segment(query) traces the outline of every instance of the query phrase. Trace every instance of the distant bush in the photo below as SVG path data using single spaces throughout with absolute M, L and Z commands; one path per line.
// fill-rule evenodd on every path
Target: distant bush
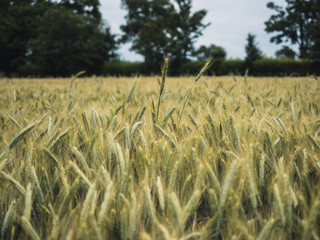
M 316 75 L 320 75 L 320 62 L 315 62 L 307 60 L 277 59 L 266 58 L 253 62 L 252 67 L 249 72 L 251 76 L 297 76 Z M 102 75 L 109 76 L 132 76 L 138 74 L 146 76 L 160 74 L 160 66 L 148 63 L 138 62 L 130 62 L 115 60 L 116 61 L 106 62 L 102 70 Z M 230 59 L 228 60 L 217 60 L 213 65 L 210 71 L 208 71 L 208 75 L 217 75 L 217 76 L 234 74 L 237 75 L 244 75 L 246 70 L 246 65 L 244 60 L 238 59 Z M 172 66 L 169 67 L 169 75 L 181 75 L 179 76 L 197 75 L 199 71 L 207 60 L 198 60 L 196 61 L 190 61 L 181 65 L 180 67 Z
M 216 71 L 217 75 L 228 75 L 232 74 L 239 75 L 243 75 L 245 72 L 245 61 L 240 59 L 229 59 L 231 60 L 226 60 L 222 62 Z
M 266 58 L 253 62 L 248 75 L 255 76 L 297 76 L 320 75 L 320 62 L 306 60 L 278 59 Z M 101 71 L 96 75 L 111 76 L 129 76 L 141 75 L 146 76 L 161 75 L 161 68 L 160 64 L 155 64 L 140 62 L 132 62 L 117 60 L 113 60 L 103 64 Z M 210 70 L 206 74 L 212 76 L 232 75 L 230 74 L 239 75 L 244 75 L 246 71 L 247 66 L 245 61 L 240 59 L 231 59 L 225 60 L 217 59 L 214 63 Z M 199 60 L 195 61 L 190 61 L 178 66 L 173 63 L 170 64 L 168 74 L 171 76 L 193 76 L 197 75 L 204 64 L 205 64 L 206 60 Z M 33 64 L 26 64 L 16 69 L 16 72 L 11 73 L 11 77 L 53 77 L 47 74 L 44 70 Z M 0 72 L 0 76 L 5 74 Z
M 199 71 L 206 62 L 206 60 L 199 60 L 197 61 L 191 61 L 181 65 L 178 72 L 179 72 L 179 75 L 187 76 L 188 75 L 196 75 L 200 72 Z
M 235 59 L 236 60 L 230 59 L 232 60 L 216 60 L 213 65 L 211 69 L 208 71 L 208 75 L 228 75 L 233 73 L 236 74 L 243 74 L 245 71 L 244 66 L 244 62 L 243 60 Z M 200 60 L 196 61 L 191 61 L 187 63 L 182 65 L 180 68 L 179 75 L 196 75 L 202 67 L 205 64 L 206 60 Z
M 32 77 L 45 76 L 45 74 L 42 74 L 41 71 L 40 67 L 34 64 L 27 64 L 20 66 L 16 71 L 16 72 L 11 74 L 12 77 L 22 77 L 20 76 L 27 77 Z
M 107 76 L 131 76 L 139 74 L 147 76 L 152 75 L 159 74 L 160 72 L 160 67 L 152 64 L 141 62 L 131 62 L 125 61 L 116 60 L 105 63 L 102 69 L 102 75 Z
M 297 76 L 316 75 L 320 75 L 320 62 L 315 62 L 308 60 L 303 60 L 283 59 L 263 59 L 254 62 L 251 70 L 251 74 L 255 76 Z

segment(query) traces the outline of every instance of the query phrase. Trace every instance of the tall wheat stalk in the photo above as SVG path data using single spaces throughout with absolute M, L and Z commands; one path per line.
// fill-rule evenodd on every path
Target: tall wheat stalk
M 200 71 L 193 82 L 192 86 L 187 90 L 187 94 L 186 94 L 184 103 L 181 111 L 179 117 L 178 122 L 178 126 L 179 126 L 182 116 L 186 106 L 188 100 L 192 90 L 196 83 L 210 68 L 214 62 L 214 59 L 211 57 L 210 57 Z
M 169 59 L 167 56 L 164 60 L 164 62 L 161 70 L 162 74 L 162 80 L 160 85 L 160 89 L 158 101 L 157 108 L 156 117 L 157 122 L 158 120 L 159 112 L 161 100 L 161 96 L 162 96 L 165 84 L 165 79 L 166 81 L 167 74 L 169 63 Z

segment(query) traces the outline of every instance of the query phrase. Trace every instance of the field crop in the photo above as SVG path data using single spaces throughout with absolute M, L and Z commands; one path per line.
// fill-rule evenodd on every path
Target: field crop
M 2 239 L 257 239 L 320 239 L 320 103 L 319 88 L 316 80 L 308 77 L 300 78 L 203 77 L 195 81 L 195 77 L 170 78 L 162 77 L 111 78 L 43 79 L 0 79 L 0 230 Z

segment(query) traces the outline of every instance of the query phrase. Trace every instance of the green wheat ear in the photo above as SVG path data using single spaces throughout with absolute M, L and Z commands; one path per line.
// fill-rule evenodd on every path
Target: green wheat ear
M 194 81 L 195 82 L 196 82 L 210 69 L 214 62 L 214 58 L 212 57 L 210 57 L 200 71 L 196 77 Z
M 210 57 L 200 71 L 196 77 L 191 87 L 187 92 L 187 95 L 186 95 L 182 110 L 181 110 L 178 122 L 178 126 L 179 126 L 182 116 L 186 106 L 188 100 L 190 95 L 191 91 L 193 88 L 195 84 L 210 68 L 214 62 L 214 59 L 211 57 Z
M 16 202 L 17 201 L 13 200 L 8 208 L 8 209 L 4 217 L 1 228 L 1 235 L 3 240 L 4 238 L 4 237 L 9 230 L 9 229 L 13 223 L 14 218 L 15 218 L 14 214 L 16 206 Z
M 158 101 L 157 108 L 156 117 L 157 122 L 158 120 L 159 112 L 161 100 L 161 96 L 162 96 L 165 84 L 165 82 L 167 75 L 169 64 L 169 59 L 167 56 L 164 60 L 164 63 L 161 70 L 162 74 L 162 80 L 160 85 L 160 89 Z
M 226 202 L 228 193 L 231 186 L 231 184 L 233 180 L 236 173 L 238 162 L 237 158 L 236 160 L 234 160 L 229 169 L 223 182 L 221 195 L 220 200 L 220 207 L 224 207 L 224 206 Z
M 15 187 L 24 197 L 26 193 L 26 189 L 22 186 L 20 182 L 14 179 L 14 178 L 7 174 L 3 171 L 1 171 L 0 173 L 0 177 L 2 174 L 2 178 L 4 178 L 6 180 L 14 187 Z
M 72 78 L 70 82 L 70 92 L 73 85 L 73 81 L 74 82 L 76 78 L 85 73 L 85 71 L 81 71 L 74 76 Z
M 29 125 L 23 129 L 19 131 L 16 135 L 11 141 L 9 145 L 9 149 L 12 149 L 23 137 L 35 127 L 38 123 L 38 122 L 39 121 L 35 122 Z
M 40 237 L 39 236 L 33 227 L 28 219 L 24 216 L 22 216 L 21 219 L 21 223 L 24 230 L 30 237 L 33 240 L 40 240 Z
M 135 80 L 131 88 L 127 97 L 126 102 L 129 103 L 130 102 L 134 92 L 135 88 L 136 88 L 137 80 Z
M 274 228 L 274 226 L 276 222 L 274 219 L 272 219 L 268 221 L 263 228 L 260 233 L 257 239 L 258 240 L 266 240 L 270 239 L 272 232 Z

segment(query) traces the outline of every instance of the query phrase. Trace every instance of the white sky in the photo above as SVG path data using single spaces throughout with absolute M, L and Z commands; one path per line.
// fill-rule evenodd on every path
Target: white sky
M 207 9 L 207 14 L 204 20 L 204 23 L 212 22 L 204 31 L 202 36 L 198 38 L 195 46 L 215 44 L 224 47 L 227 52 L 227 58 L 244 58 L 245 54 L 244 47 L 246 43 L 246 37 L 249 32 L 255 34 L 258 45 L 264 54 L 269 57 L 274 56 L 275 51 L 282 47 L 270 42 L 269 39 L 274 34 L 267 34 L 264 30 L 265 26 L 264 24 L 274 12 L 267 8 L 266 5 L 269 0 L 193 0 L 193 12 L 202 9 Z M 121 8 L 121 0 L 100 0 L 103 19 L 110 24 L 112 33 L 121 35 L 120 25 L 125 24 L 125 19 L 126 11 Z M 142 56 L 130 51 L 130 43 L 121 46 L 118 52 L 122 60 L 137 61 L 143 60 Z M 273 0 L 276 4 L 285 6 L 285 0 Z

